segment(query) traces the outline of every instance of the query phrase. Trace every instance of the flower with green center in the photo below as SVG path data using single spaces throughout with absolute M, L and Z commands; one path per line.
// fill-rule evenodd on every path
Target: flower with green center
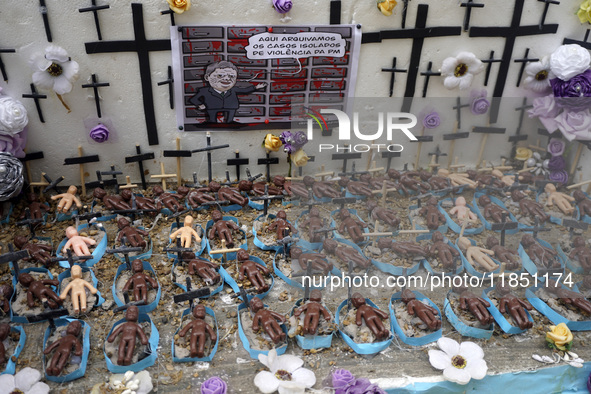
M 306 388 L 310 388 L 315 384 L 316 380 L 314 373 L 310 370 L 302 368 L 303 363 L 302 359 L 293 355 L 284 355 L 278 356 L 276 350 L 272 348 L 267 355 L 259 354 L 259 361 L 267 367 L 270 371 L 262 371 L 257 374 L 254 379 L 254 383 L 262 393 L 272 393 L 277 391 L 281 394 L 297 394 L 304 393 Z
M 482 348 L 473 342 L 464 342 L 460 344 L 450 338 L 442 337 L 436 342 L 441 350 L 429 350 L 429 361 L 433 367 L 443 371 L 443 375 L 445 379 L 463 385 L 467 384 L 471 379 L 475 379 L 479 380 L 485 377 L 487 372 L 487 365 L 483 358 L 484 354 Z
M 481 61 L 472 53 L 468 52 L 461 52 L 455 57 L 450 57 L 445 59 L 442 64 L 441 71 L 442 75 L 445 76 L 444 85 L 447 89 L 453 89 L 459 86 L 461 90 L 467 89 L 471 85 L 474 75 L 480 73 L 484 68 Z

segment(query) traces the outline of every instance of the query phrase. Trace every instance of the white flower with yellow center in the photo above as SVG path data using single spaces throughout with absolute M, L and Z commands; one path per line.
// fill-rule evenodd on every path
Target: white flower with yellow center
M 310 370 L 302 368 L 303 362 L 301 358 L 291 355 L 284 355 L 278 356 L 276 350 L 272 348 L 267 356 L 262 354 L 258 356 L 260 362 L 267 367 L 270 371 L 262 371 L 257 374 L 254 379 L 254 383 L 262 393 L 272 393 L 277 391 L 281 394 L 297 394 L 304 393 L 306 388 L 310 388 L 315 384 L 316 380 L 315 374 Z
M 487 370 L 487 364 L 483 359 L 484 353 L 481 347 L 472 342 L 464 342 L 460 344 L 451 338 L 442 337 L 436 342 L 441 350 L 429 350 L 429 360 L 432 366 L 437 369 L 443 370 L 443 375 L 446 380 L 465 385 L 472 379 L 480 380 L 486 376 Z
M 541 61 L 529 63 L 525 68 L 526 77 L 524 81 L 524 86 L 528 89 L 532 90 L 536 92 L 544 92 L 550 88 L 550 80 L 554 77 L 551 72 L 550 66 L 550 62 L 548 57 L 544 57 Z
M 72 61 L 65 49 L 55 45 L 51 45 L 45 49 L 45 53 L 35 55 L 31 60 L 31 64 L 34 70 L 32 78 L 34 83 L 42 88 L 51 89 L 60 95 L 70 92 L 73 86 L 72 83 L 78 78 L 79 68 L 78 62 Z
M 445 76 L 444 85 L 447 89 L 453 89 L 459 86 L 461 90 L 469 88 L 473 80 L 473 76 L 483 71 L 484 68 L 482 63 L 473 53 L 467 52 L 461 52 L 455 57 L 450 57 L 445 59 L 442 64 L 441 71 L 442 75 Z
M 50 389 L 48 385 L 40 381 L 41 377 L 41 373 L 37 370 L 29 367 L 26 367 L 14 375 L 5 374 L 0 376 L 0 392 L 10 394 L 45 394 L 49 393 Z

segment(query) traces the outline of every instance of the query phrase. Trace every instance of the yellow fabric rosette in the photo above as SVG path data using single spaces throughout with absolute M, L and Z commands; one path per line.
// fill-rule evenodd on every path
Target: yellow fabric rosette
M 306 165 L 309 159 L 308 155 L 302 150 L 304 149 L 300 149 L 294 153 L 291 157 L 292 161 L 297 167 L 301 167 Z
M 556 326 L 551 326 L 549 327 L 551 331 L 546 333 L 546 340 L 554 344 L 555 347 L 560 350 L 567 350 L 568 344 L 572 342 L 573 338 L 573 334 L 572 333 L 565 323 L 561 323 Z
M 397 4 L 397 1 L 393 0 L 378 0 L 377 3 L 377 7 L 383 15 L 388 16 L 392 15 L 392 11 Z
M 183 12 L 188 11 L 191 7 L 191 0 L 167 0 L 169 6 L 172 11 L 178 14 L 182 14 Z
M 525 161 L 532 157 L 533 153 L 531 149 L 522 147 L 520 147 L 516 149 L 515 158 L 516 160 Z
M 272 151 L 277 152 L 280 148 L 282 145 L 280 138 L 274 135 L 269 133 L 265 137 L 263 144 L 264 148 L 270 151 Z

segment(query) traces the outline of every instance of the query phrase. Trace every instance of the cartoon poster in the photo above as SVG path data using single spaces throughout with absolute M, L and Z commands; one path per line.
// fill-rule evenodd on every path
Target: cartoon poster
M 175 89 L 175 105 L 179 129 L 184 131 L 270 129 L 289 128 L 292 122 L 307 113 L 314 114 L 325 108 L 347 111 L 347 99 L 354 95 L 361 35 L 361 28 L 356 25 L 319 25 L 313 26 L 179 26 L 171 27 Z

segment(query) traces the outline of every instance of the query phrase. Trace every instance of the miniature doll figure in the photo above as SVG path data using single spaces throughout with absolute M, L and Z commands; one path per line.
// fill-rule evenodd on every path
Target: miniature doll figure
M 286 336 L 278 322 L 284 324 L 286 320 L 284 316 L 276 312 L 265 309 L 263 302 L 258 297 L 253 297 L 250 301 L 250 309 L 254 314 L 252 328 L 253 332 L 258 332 L 261 325 L 263 329 L 275 344 L 285 340 Z
M 214 344 L 217 340 L 217 336 L 216 333 L 209 324 L 205 322 L 206 312 L 204 305 L 197 305 L 192 309 L 193 320 L 179 331 L 179 336 L 184 337 L 191 330 L 190 343 L 190 357 L 197 357 L 201 358 L 205 356 L 205 344 L 208 336 Z
M 197 190 L 192 190 L 187 194 L 186 199 L 192 208 L 199 208 L 202 204 L 209 203 L 215 201 L 215 197 L 208 193 Z
M 4 285 L 0 285 L 0 308 L 5 315 L 9 313 L 10 311 L 10 301 L 12 297 L 14 292 L 13 287 L 9 284 L 2 284 Z
M 378 249 L 391 249 L 396 255 L 404 257 L 417 257 L 424 256 L 428 255 L 428 251 L 419 244 L 415 242 L 409 241 L 399 241 L 395 242 L 390 238 L 379 238 L 377 242 L 378 242 Z
M 455 198 L 455 206 L 448 212 L 452 215 L 455 215 L 457 219 L 462 220 L 466 220 L 473 221 L 477 220 L 477 215 L 471 211 L 466 202 L 465 198 L 462 196 Z
M 493 236 L 489 236 L 486 241 L 487 248 L 494 252 L 494 256 L 499 262 L 504 263 L 507 270 L 517 270 L 520 266 L 520 262 L 518 252 L 500 245 L 499 240 Z
M 51 309 L 56 309 L 64 302 L 52 289 L 46 286 L 59 286 L 59 281 L 55 279 L 51 279 L 35 280 L 33 276 L 28 273 L 21 273 L 18 277 L 18 281 L 23 287 L 27 288 L 27 303 L 30 309 L 35 306 L 34 298 L 36 298 L 42 302 L 46 301 Z
M 82 204 L 78 197 L 76 197 L 77 191 L 76 185 L 70 185 L 66 193 L 58 194 L 60 195 L 51 196 L 51 199 L 54 200 L 60 199 L 57 208 L 57 213 L 67 213 L 74 203 L 78 209 L 82 208 Z
M 448 178 L 440 177 L 441 176 L 436 176 L 426 171 L 423 170 L 419 172 L 420 179 L 427 182 L 432 190 L 439 190 L 444 189 L 450 186 L 450 182 Z
M 59 297 L 61 300 L 65 300 L 68 294 L 71 290 L 71 298 L 75 314 L 79 314 L 80 312 L 85 313 L 87 309 L 86 294 L 86 289 L 88 289 L 91 294 L 96 294 L 98 290 L 90 283 L 83 279 L 82 278 L 82 268 L 78 265 L 71 266 L 71 276 L 72 280 L 61 293 Z
M 93 196 L 95 198 L 102 201 L 106 209 L 111 210 L 128 210 L 132 208 L 130 206 L 121 195 L 108 195 L 104 189 L 98 187 L 94 189 Z
M 248 192 L 252 191 L 255 195 L 265 195 L 265 187 L 267 187 L 267 191 L 268 195 L 283 195 L 283 190 L 276 186 L 267 184 L 266 182 L 258 182 L 254 183 L 250 181 L 246 180 L 241 180 L 238 184 L 238 190 L 242 192 Z
M 138 195 L 135 196 L 136 207 L 141 210 L 155 210 L 154 212 L 150 212 L 149 215 L 153 217 L 157 215 L 158 212 L 162 209 L 162 205 L 159 201 L 149 198 Z M 125 189 L 120 192 L 121 197 L 131 206 L 132 198 L 132 193 L 129 189 Z
M 177 230 L 170 234 L 170 239 L 174 241 L 178 237 L 181 241 L 181 246 L 184 248 L 191 248 L 193 237 L 194 237 L 197 243 L 201 243 L 201 239 L 197 232 L 192 228 L 194 219 L 191 215 L 187 215 L 184 220 L 184 226 L 177 229 Z
M 361 326 L 363 320 L 377 340 L 385 340 L 390 336 L 390 332 L 384 325 L 382 321 L 388 318 L 388 314 L 374 307 L 367 305 L 364 297 L 360 293 L 356 292 L 351 297 L 351 304 L 357 309 L 356 314 L 356 325 Z
M 238 189 L 224 186 L 223 188 L 221 184 L 217 182 L 213 181 L 208 184 L 208 190 L 217 194 L 219 201 L 228 201 L 233 204 L 237 204 L 244 208 L 248 203 L 248 198 L 241 195 Z M 199 191 L 205 191 L 204 189 Z
M 502 180 L 503 174 L 499 170 L 495 169 L 489 174 L 481 174 L 474 170 L 467 170 L 466 172 L 469 178 L 477 182 L 477 187 L 484 187 L 488 186 L 501 189 L 505 187 L 505 185 Z
M 498 205 L 493 203 L 488 195 L 483 195 L 479 197 L 478 202 L 483 208 L 483 215 L 487 220 L 491 221 L 491 220 L 495 223 L 501 223 L 503 220 L 503 213 L 507 217 L 509 217 L 509 212 Z
M 513 201 L 518 202 L 521 211 L 523 215 L 530 216 L 533 218 L 537 217 L 543 222 L 549 220 L 550 216 L 546 214 L 541 204 L 527 198 L 525 194 L 518 190 L 513 190 L 511 193 L 511 197 Z
M 323 249 L 328 253 L 334 255 L 345 264 L 352 262 L 356 266 L 365 269 L 369 267 L 371 263 L 368 259 L 363 256 L 356 250 L 348 246 L 341 245 L 336 241 L 332 239 L 325 239 L 323 243 Z
M 563 303 L 565 304 L 574 306 L 587 315 L 591 315 L 591 303 L 580 293 L 561 287 L 560 283 L 556 282 L 555 280 L 549 279 L 545 288 L 546 291 L 555 296 Z
M 463 252 L 467 260 L 468 260 L 473 266 L 475 262 L 481 267 L 488 272 L 496 270 L 499 266 L 494 262 L 490 256 L 494 256 L 494 252 L 491 250 L 472 245 L 469 239 L 461 236 L 458 240 L 458 245 Z
M 75 227 L 71 226 L 66 228 L 66 236 L 68 239 L 62 250 L 63 253 L 67 253 L 67 249 L 72 249 L 72 250 L 76 256 L 90 255 L 91 253 L 89 250 L 88 245 L 96 245 L 96 241 L 92 238 L 80 236 L 77 231 Z
M 26 261 L 32 261 L 40 263 L 47 267 L 51 264 L 51 257 L 52 247 L 47 244 L 29 242 L 25 236 L 19 235 L 14 237 L 13 241 L 15 246 L 21 250 L 29 250 L 29 257 L 23 259 Z
M 590 273 L 588 272 L 591 271 L 591 250 L 586 245 L 585 238 L 578 236 L 573 239 L 573 248 L 570 253 L 569 256 L 570 259 L 575 259 L 575 257 L 586 273 Z
M 126 218 L 120 217 L 117 221 L 119 232 L 117 236 L 117 241 L 121 242 L 124 237 L 132 247 L 138 247 L 145 248 L 147 245 L 147 241 L 142 237 L 146 237 L 149 235 L 147 231 L 133 227 L 132 227 L 130 222 Z
M 44 215 L 49 209 L 47 205 L 40 202 L 38 196 L 34 193 L 27 194 L 27 198 L 29 202 L 28 209 L 29 207 L 30 217 L 32 219 L 42 219 Z M 20 218 L 23 219 L 26 217 L 24 211 Z
M 282 240 L 286 234 L 286 229 L 288 233 L 296 233 L 298 232 L 292 224 L 287 221 L 287 216 L 285 210 L 279 210 L 276 215 L 276 219 L 267 227 L 267 231 L 271 231 L 275 230 L 277 240 Z
M 570 203 L 575 201 L 575 198 L 563 193 L 556 191 L 555 185 L 549 183 L 544 187 L 544 191 L 548 194 L 546 205 L 551 207 L 555 204 L 565 215 L 569 215 L 573 213 L 574 207 Z
M 516 325 L 522 330 L 528 329 L 533 327 L 533 323 L 528 318 L 525 310 L 532 310 L 532 306 L 528 301 L 520 299 L 514 295 L 509 287 L 497 285 L 494 289 L 500 298 L 499 311 L 502 313 L 508 313 Z
M 173 212 L 177 212 L 182 210 L 182 206 L 179 201 L 185 196 L 175 193 L 171 193 L 165 192 L 160 185 L 154 185 L 153 188 L 153 192 L 156 197 L 156 200 L 164 206 L 169 209 Z
M 305 334 L 311 335 L 315 335 L 317 331 L 319 322 L 320 315 L 321 313 L 327 322 L 331 322 L 331 316 L 327 309 L 321 304 L 322 299 L 322 295 L 321 291 L 317 289 L 310 290 L 309 301 L 294 311 L 294 316 L 299 318 L 300 315 L 305 312 L 303 325 Z
M 321 271 L 325 276 L 333 269 L 333 265 L 326 260 L 326 256 L 324 254 L 312 252 L 310 253 L 304 253 L 301 248 L 297 247 L 292 247 L 290 250 L 290 255 L 292 259 L 297 260 L 302 270 L 307 270 L 308 264 L 311 264 L 313 270 Z
M 559 261 L 557 258 L 557 252 L 550 248 L 544 247 L 537 242 L 531 234 L 525 234 L 521 240 L 521 244 L 534 264 L 540 268 L 546 270 L 557 269 L 561 266 Z
M 580 212 L 581 216 L 588 215 L 586 216 L 591 216 L 591 200 L 588 198 L 586 196 L 581 190 L 575 190 L 573 194 L 573 198 L 574 197 Z
M 118 359 L 117 364 L 125 366 L 130 365 L 132 360 L 136 342 L 136 336 L 139 336 L 142 345 L 147 345 L 149 341 L 140 324 L 137 323 L 139 315 L 139 310 L 137 306 L 132 305 L 127 308 L 125 318 L 126 322 L 118 325 L 107 339 L 108 343 L 112 343 L 119 334 L 122 334 L 118 349 Z
M 474 190 L 477 186 L 477 182 L 473 181 L 469 177 L 466 173 L 453 173 L 446 169 L 440 169 L 437 171 L 437 175 L 442 177 L 447 178 L 451 181 L 452 186 L 460 186 L 465 185 Z
M 411 316 L 416 316 L 428 326 L 432 330 L 437 330 L 441 328 L 442 323 L 439 317 L 436 309 L 416 299 L 415 295 L 412 291 L 408 289 L 404 289 L 401 294 L 401 299 L 407 306 L 407 311 Z
M 230 248 L 234 246 L 234 241 L 231 230 L 238 231 L 240 230 L 239 226 L 231 220 L 223 220 L 223 214 L 218 210 L 214 210 L 211 215 L 212 215 L 213 224 L 209 231 L 208 236 L 209 239 L 215 239 L 216 233 L 220 240 L 224 241 L 226 246 Z
M 387 189 L 397 189 L 398 185 L 396 181 L 391 180 L 388 176 L 372 176 L 368 173 L 364 173 L 366 174 L 361 174 L 359 178 L 361 182 L 367 183 L 372 190 L 381 190 L 385 184 Z
M 212 285 L 219 282 L 220 278 L 220 274 L 216 271 L 219 269 L 219 265 L 216 264 L 207 260 L 195 258 L 195 254 L 192 252 L 185 252 L 182 256 L 184 261 L 189 260 L 188 265 L 188 271 L 189 275 L 199 275 L 207 285 Z
M 368 197 L 372 197 L 372 191 L 369 186 L 369 185 L 362 182 L 357 181 L 353 181 L 347 177 L 343 176 L 338 180 L 338 185 L 347 189 L 351 194 L 356 195 L 360 195 Z
M 47 347 L 43 352 L 46 356 L 55 350 L 48 367 L 46 367 L 46 371 L 49 376 L 59 376 L 69 361 L 72 353 L 76 356 L 82 356 L 83 352 L 83 347 L 78 337 L 79 337 L 82 330 L 82 325 L 80 321 L 74 320 L 68 324 L 65 336 L 57 340 Z
M 349 209 L 343 208 L 339 211 L 339 215 L 341 222 L 338 229 L 339 233 L 343 234 L 347 233 L 355 243 L 360 243 L 365 240 L 362 229 L 367 227 L 367 225 L 350 214 Z
M 430 247 L 429 252 L 431 255 L 435 255 L 441 264 L 442 264 L 443 268 L 447 270 L 455 268 L 455 263 L 454 265 L 455 258 L 459 256 L 459 252 L 453 247 L 444 241 L 444 238 L 441 232 L 435 231 L 432 235 L 432 239 L 433 245 Z
M 419 215 L 423 216 L 426 220 L 428 229 L 432 230 L 436 230 L 439 226 L 445 224 L 446 220 L 443 214 L 439 210 L 437 204 L 437 199 L 434 197 L 430 197 L 427 201 L 425 205 L 419 210 Z
M 396 212 L 390 209 L 378 206 L 377 202 L 372 200 L 367 203 L 367 207 L 370 214 L 371 220 L 378 220 L 386 224 L 390 227 L 394 228 L 399 227 L 400 221 L 396 215 Z
M 398 181 L 398 187 L 403 191 L 405 195 L 412 194 L 409 192 L 415 192 L 419 194 L 431 189 L 431 187 L 428 183 L 417 180 L 415 177 L 420 177 L 420 174 L 416 171 L 409 171 L 402 173 L 394 169 L 388 169 L 387 174 L 390 179 Z
M 7 356 L 5 347 L 3 343 L 8 337 L 10 333 L 11 329 L 9 323 L 1 323 L 0 326 L 0 364 L 3 363 L 7 362 L 9 358 Z
M 341 196 L 340 192 L 333 187 L 334 183 L 321 181 L 315 181 L 311 176 L 305 176 L 303 180 L 304 184 L 308 187 L 311 187 L 314 195 L 318 198 L 337 198 Z
M 293 197 L 308 198 L 308 190 L 306 184 L 303 182 L 297 182 L 289 181 L 285 180 L 285 178 L 280 176 L 276 176 L 273 180 L 276 186 L 283 188 L 287 195 Z M 308 178 L 311 178 L 313 184 L 314 179 L 308 176 Z
M 266 275 L 270 274 L 269 270 L 265 267 L 249 259 L 250 256 L 246 250 L 241 249 L 237 253 L 237 260 L 241 263 L 239 271 L 239 280 L 243 281 L 245 275 L 252 284 L 256 289 L 259 294 L 269 290 L 269 286 L 266 282 L 262 274 Z
M 320 230 L 324 228 L 324 222 L 320 216 L 320 210 L 316 207 L 312 207 L 309 212 L 308 216 L 301 224 L 302 227 L 308 227 L 308 233 L 310 242 L 314 243 L 321 242 L 325 236 L 321 233 L 315 231 Z
M 482 325 L 487 326 L 493 323 L 494 319 L 493 317 L 487 309 L 490 305 L 490 303 L 482 298 L 477 296 L 473 292 L 469 291 L 467 287 L 455 287 L 454 290 L 456 293 L 460 295 L 460 309 L 465 310 L 469 310 L 472 314 Z
M 148 304 L 148 282 L 153 289 L 158 289 L 158 282 L 149 275 L 143 272 L 143 265 L 141 260 L 137 259 L 132 261 L 132 270 L 133 274 L 127 281 L 122 289 L 123 293 L 128 292 L 130 288 L 133 288 L 134 297 L 135 301 L 142 301 L 146 304 Z

